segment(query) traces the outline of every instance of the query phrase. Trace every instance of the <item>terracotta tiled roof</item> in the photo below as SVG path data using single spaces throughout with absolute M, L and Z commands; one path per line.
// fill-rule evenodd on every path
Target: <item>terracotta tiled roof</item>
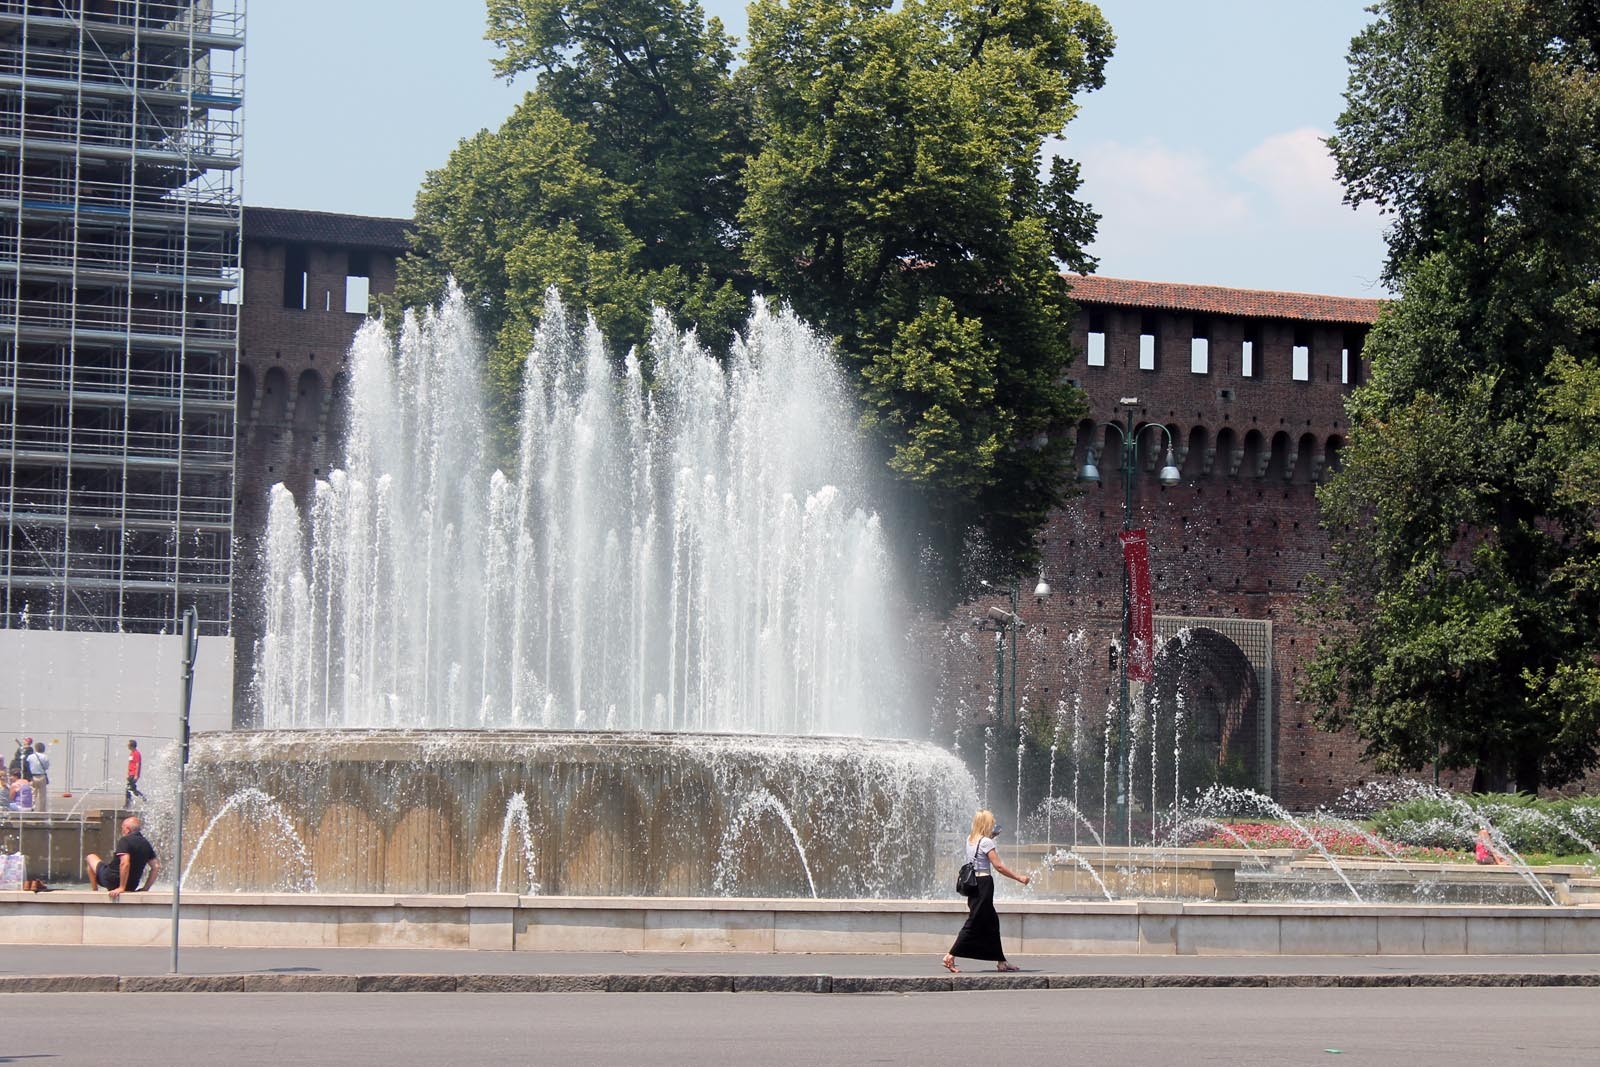
M 1085 305 L 1099 304 L 1126 307 L 1197 312 L 1246 317 L 1300 320 L 1354 324 L 1371 324 L 1387 301 L 1382 299 L 1338 297 L 1292 292 L 1225 288 L 1218 286 L 1153 282 L 1068 273 L 1066 277 L 1074 300 Z
M 302 210 L 245 206 L 242 233 L 245 240 L 284 241 L 362 249 L 374 249 L 397 252 L 408 250 L 409 246 L 406 236 L 412 227 L 411 220 Z

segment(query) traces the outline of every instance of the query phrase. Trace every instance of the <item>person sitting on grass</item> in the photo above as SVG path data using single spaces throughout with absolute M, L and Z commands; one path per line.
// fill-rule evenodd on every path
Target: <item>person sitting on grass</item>
M 116 843 L 114 858 L 105 862 L 97 854 L 89 853 L 86 860 L 91 890 L 106 888 L 113 901 L 130 889 L 139 892 L 150 890 L 160 867 L 155 851 L 141 831 L 142 823 L 138 817 L 130 816 L 121 823 L 122 835 Z M 140 886 L 140 876 L 145 875 L 144 882 Z

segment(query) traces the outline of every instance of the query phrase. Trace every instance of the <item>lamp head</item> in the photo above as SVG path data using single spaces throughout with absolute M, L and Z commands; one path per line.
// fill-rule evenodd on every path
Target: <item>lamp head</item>
M 1169 447 L 1166 452 L 1164 465 L 1158 473 L 1158 479 L 1161 484 L 1169 487 L 1178 485 L 1181 480 L 1181 473 L 1175 463 L 1174 459 L 1173 450 Z
M 1052 592 L 1051 588 L 1047 582 L 1042 579 L 1036 585 L 1033 595 L 1037 598 L 1041 599 L 1049 597 Z
M 1099 482 L 1100 478 L 1094 450 L 1091 448 L 1087 450 L 1085 462 L 1080 469 L 1078 477 L 1080 482 Z

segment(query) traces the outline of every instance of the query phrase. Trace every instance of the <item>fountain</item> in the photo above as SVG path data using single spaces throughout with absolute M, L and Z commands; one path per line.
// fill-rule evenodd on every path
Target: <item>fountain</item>
M 380 323 L 364 326 L 352 350 L 353 383 L 345 464 L 317 485 L 306 510 L 280 485 L 272 491 L 257 688 L 264 731 L 198 736 L 190 774 L 191 821 L 207 830 L 189 864 L 200 885 L 261 890 L 314 884 L 321 893 L 513 893 L 559 897 L 947 897 L 948 843 L 979 804 L 979 787 L 956 756 L 902 735 L 925 728 L 903 646 L 910 628 L 891 581 L 894 563 L 867 498 L 844 386 L 827 347 L 792 316 L 757 303 L 745 333 L 721 363 L 658 314 L 648 343 L 617 365 L 593 324 L 576 328 L 552 292 L 524 368 L 515 441 L 492 437 L 478 351 L 459 292 L 435 311 L 407 318 L 396 346 Z M 1010 861 L 1042 875 L 1032 898 L 1419 901 L 1456 890 L 1418 873 L 1385 840 L 1327 813 L 1298 818 L 1258 792 L 1225 785 L 1191 753 L 1203 712 L 1180 685 L 1136 704 L 1128 772 L 1144 846 L 1107 847 L 1114 710 L 1085 707 L 1083 677 L 1093 653 L 1083 632 L 1059 634 L 1047 649 L 1042 631 L 1028 635 L 1035 661 L 1060 663 L 1061 678 L 1029 678 L 1014 739 L 991 716 L 967 737 L 985 801 L 1036 839 L 1006 846 Z M 1248 809 L 1299 832 L 1293 848 L 1253 848 L 1223 820 Z M 1553 903 L 1553 893 L 1522 864 L 1493 881 L 1502 898 Z M 1311 829 L 1331 825 L 1367 843 L 1374 861 L 1335 856 Z M 1021 790 L 1030 749 L 1023 728 L 1048 757 L 1037 802 Z M 261 832 L 297 842 L 305 870 L 269 852 L 253 845 Z M 1189 836 L 1204 826 L 1243 849 L 1191 849 Z M 1178 658 L 1200 643 L 1181 630 L 1165 653 Z
M 253 791 L 273 798 L 304 842 L 322 892 L 467 892 L 502 888 L 513 813 L 525 837 L 523 889 L 562 895 L 916 896 L 942 890 L 934 836 L 963 824 L 976 802 L 970 775 L 947 751 L 903 737 L 916 690 L 901 661 L 908 628 L 878 518 L 869 510 L 847 392 L 829 347 L 790 314 L 756 303 L 746 331 L 721 363 L 658 311 L 648 343 L 617 364 L 592 321 L 577 328 L 552 290 L 524 368 L 516 440 L 506 449 L 493 437 L 479 349 L 459 290 L 433 312 L 407 316 L 396 347 L 382 323 L 365 324 L 351 349 L 352 387 L 344 467 L 317 483 L 306 513 L 281 484 L 272 490 L 256 694 L 265 731 L 198 736 L 190 769 L 191 820 L 203 827 Z M 195 873 L 239 889 L 272 888 L 283 876 L 241 831 L 208 845 Z

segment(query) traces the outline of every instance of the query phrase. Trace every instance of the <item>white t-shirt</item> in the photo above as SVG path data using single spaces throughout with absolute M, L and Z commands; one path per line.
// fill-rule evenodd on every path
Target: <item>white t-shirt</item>
M 975 871 L 979 873 L 991 873 L 991 865 L 989 855 L 996 847 L 995 841 L 987 836 L 981 838 L 976 842 L 967 842 L 962 863 L 973 862 Z
M 30 774 L 35 778 L 47 778 L 49 766 L 49 759 L 44 753 L 34 752 L 27 757 L 27 763 Z

